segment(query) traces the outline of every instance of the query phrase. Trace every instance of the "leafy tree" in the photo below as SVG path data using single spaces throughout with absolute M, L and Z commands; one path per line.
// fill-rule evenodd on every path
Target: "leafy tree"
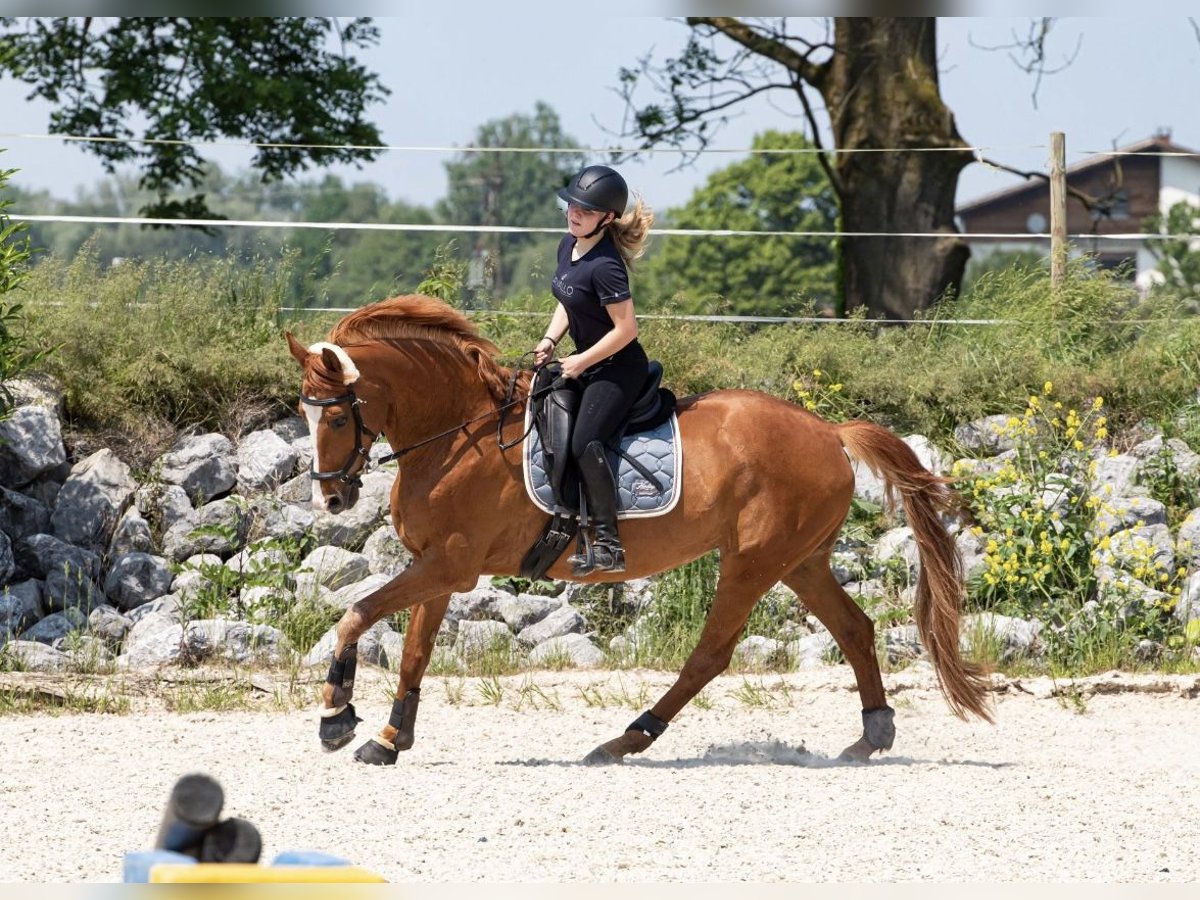
M 1161 274 L 1163 286 L 1196 297 L 1200 297 L 1200 220 L 1200 207 L 1186 200 L 1172 205 L 1165 216 L 1157 215 L 1147 221 L 1145 231 L 1163 235 L 1163 237 L 1146 241 L 1147 248 L 1158 261 L 1157 271 Z
M 779 314 L 810 300 L 820 306 L 832 305 L 836 285 L 835 250 L 830 238 L 758 237 L 729 237 L 718 240 L 675 236 L 658 238 L 659 248 L 643 269 L 652 297 L 664 298 L 681 293 L 691 299 L 684 304 L 697 311 L 714 298 L 721 298 L 730 311 L 741 314 Z M 811 153 L 758 153 L 715 172 L 683 207 L 666 212 L 672 228 L 780 231 L 834 231 L 837 219 L 837 202 L 824 171 Z M 813 146 L 802 134 L 771 131 L 754 138 L 753 150 L 809 150 Z
M 960 285 L 969 252 L 954 223 L 954 200 L 959 172 L 973 159 L 940 95 L 935 18 L 834 18 L 821 38 L 798 35 L 786 19 L 744 19 L 712 16 L 686 18 L 690 34 L 682 52 L 660 65 L 647 56 L 638 69 L 623 68 L 618 76 L 633 116 L 628 130 L 648 148 L 663 144 L 702 149 L 733 106 L 759 94 L 785 92 L 794 97 L 814 139 L 819 141 L 818 104 L 825 110 L 837 155 L 819 157 L 840 204 L 842 229 L 846 232 L 895 233 L 895 237 L 846 237 L 839 242 L 842 298 L 847 311 L 864 306 L 871 316 L 905 319 L 936 301 L 947 289 Z M 647 81 L 666 101 L 635 103 L 636 90 Z M 941 239 L 902 237 L 902 233 L 942 233 Z
M 478 128 L 473 144 L 478 147 L 531 148 L 555 148 L 532 152 L 500 153 L 466 151 L 447 164 L 448 194 L 439 206 L 440 217 L 449 224 L 490 225 L 522 224 L 537 227 L 563 227 L 563 214 L 556 208 L 554 192 L 586 163 L 577 143 L 563 132 L 558 115 L 548 104 L 537 102 L 532 115 L 516 114 L 487 122 Z M 468 251 L 475 261 L 485 261 L 483 268 L 473 273 L 474 287 L 500 297 L 512 286 L 518 262 L 527 249 L 538 246 L 543 254 L 552 254 L 556 239 L 533 234 L 507 235 L 481 233 Z
M 85 145 L 112 173 L 121 162 L 141 167 L 140 185 L 156 196 L 140 210 L 150 217 L 213 217 L 203 192 L 172 200 L 175 188 L 199 188 L 204 178 L 203 160 L 194 143 L 222 138 L 266 144 L 256 150 L 252 164 L 264 180 L 277 180 L 313 165 L 370 160 L 379 152 L 361 148 L 382 143 L 377 128 L 365 118 L 366 109 L 390 93 L 348 51 L 376 43 L 379 33 L 369 17 L 344 20 L 314 17 L 211 18 L 199 17 L 61 17 L 23 18 L 3 17 L 0 23 L 0 70 L 32 86 L 31 94 L 56 104 L 48 127 L 55 133 L 119 139 Z M 138 143 L 138 139 L 169 143 Z
M 288 235 L 287 246 L 298 249 L 307 267 L 302 282 L 297 285 L 298 304 L 303 306 L 324 305 L 355 307 L 396 294 L 413 291 L 433 261 L 442 236 L 430 232 L 341 230 L 326 233 L 310 229 L 298 229 Z M 315 222 L 346 221 L 369 223 L 433 224 L 433 216 L 429 209 L 389 200 L 383 188 L 370 182 L 346 186 L 335 176 L 327 176 L 319 183 L 306 183 L 295 199 L 302 213 L 298 220 Z

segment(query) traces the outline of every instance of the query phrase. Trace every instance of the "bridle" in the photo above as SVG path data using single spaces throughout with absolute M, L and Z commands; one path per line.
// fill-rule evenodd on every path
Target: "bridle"
M 300 394 L 300 402 L 305 405 L 323 408 L 343 403 L 349 404 L 355 423 L 355 445 L 342 467 L 334 471 L 317 471 L 315 447 L 316 434 L 312 435 L 314 443 L 314 459 L 310 467 L 310 477 L 316 481 L 338 480 L 350 487 L 362 487 L 362 477 L 373 462 L 377 466 L 396 460 L 421 447 L 457 432 L 476 422 L 496 415 L 500 416 L 497 428 L 497 443 L 504 451 L 519 443 L 528 435 L 533 423 L 515 440 L 505 443 L 501 437 L 508 410 L 526 400 L 532 401 L 556 385 L 549 385 L 539 391 L 531 391 L 527 398 L 513 398 L 519 369 L 515 369 L 509 385 L 504 404 L 449 429 L 372 461 L 370 457 L 370 445 L 379 435 L 366 427 L 359 408 L 366 402 L 356 396 L 352 382 L 347 385 L 344 394 L 326 400 Z
M 361 415 L 360 406 L 365 402 L 357 397 L 352 383 L 346 386 L 346 392 L 339 396 L 327 399 L 319 399 L 301 394 L 300 400 L 302 404 L 323 408 L 344 403 L 348 403 L 352 412 L 355 426 L 355 445 L 344 464 L 339 470 L 321 472 L 316 470 L 315 434 L 313 435 L 314 447 L 313 461 L 310 467 L 310 477 L 317 481 L 339 480 L 351 487 L 362 487 L 361 475 L 365 472 L 370 452 L 370 444 L 378 435 L 366 427 Z M 352 471 L 359 461 L 363 462 L 356 471 Z M 369 440 L 364 443 L 364 437 Z

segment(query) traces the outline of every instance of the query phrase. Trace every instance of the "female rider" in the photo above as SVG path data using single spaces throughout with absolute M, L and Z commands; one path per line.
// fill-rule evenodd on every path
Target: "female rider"
M 638 196 L 632 209 L 626 214 L 629 192 L 623 177 L 610 167 L 596 165 L 584 168 L 557 195 L 566 202 L 567 233 L 558 246 L 557 268 L 550 287 L 558 303 L 545 334 L 534 350 L 537 365 L 548 360 L 568 330 L 576 351 L 561 360 L 563 377 L 577 381 L 582 394 L 571 440 L 571 454 L 578 467 L 594 528 L 593 559 L 572 555 L 573 575 L 582 576 L 594 571 L 624 572 L 624 551 L 618 534 L 616 481 L 607 459 L 605 444 L 615 436 L 648 377 L 648 359 L 640 343 L 628 275 L 628 265 L 641 256 L 653 215 Z

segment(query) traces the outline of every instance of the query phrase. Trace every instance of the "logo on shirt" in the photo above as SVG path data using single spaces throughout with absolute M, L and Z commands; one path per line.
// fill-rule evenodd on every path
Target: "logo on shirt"
M 552 288 L 566 296 L 572 296 L 574 292 L 574 287 L 565 283 L 565 276 L 560 276 L 556 274 L 552 280 Z

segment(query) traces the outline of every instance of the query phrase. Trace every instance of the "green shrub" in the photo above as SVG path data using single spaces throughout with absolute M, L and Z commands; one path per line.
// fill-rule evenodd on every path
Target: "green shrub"
M 13 397 L 7 385 L 8 381 L 39 366 L 52 349 L 38 344 L 28 335 L 27 318 L 22 305 L 11 296 L 23 286 L 29 276 L 29 263 L 33 253 L 25 223 L 13 223 L 7 212 L 13 201 L 0 198 L 0 420 L 11 412 Z M 0 192 L 4 189 L 16 169 L 0 170 Z

